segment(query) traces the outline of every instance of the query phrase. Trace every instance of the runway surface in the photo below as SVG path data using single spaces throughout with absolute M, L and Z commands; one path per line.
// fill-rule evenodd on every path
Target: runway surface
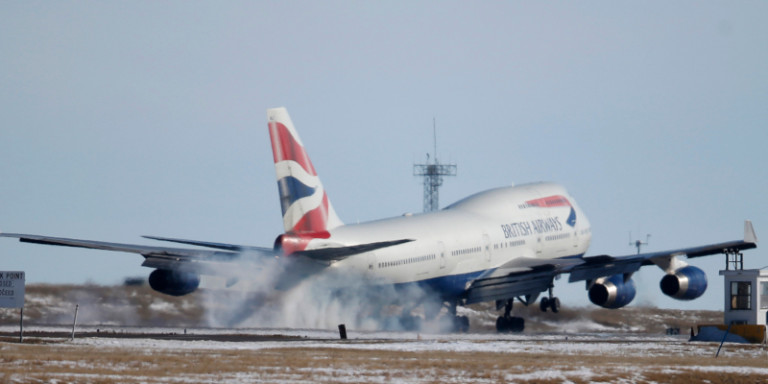
M 403 383 L 464 382 L 492 383 L 503 382 L 538 383 L 658 382 L 763 383 L 768 376 L 768 350 L 762 345 L 726 344 L 716 359 L 718 343 L 695 343 L 687 341 L 688 335 L 677 336 L 605 333 L 527 333 L 512 335 L 489 333 L 452 334 L 427 334 L 396 332 L 362 332 L 348 330 L 349 340 L 340 340 L 337 330 L 261 329 L 190 329 L 95 327 L 78 328 L 74 340 L 70 340 L 71 327 L 32 327 L 27 330 L 24 344 L 18 344 L 18 328 L 0 327 L 0 381 L 12 383 L 32 382 L 125 383 L 129 382 L 166 383 L 220 382 L 241 383 L 265 382 L 274 383 L 323 382 Z

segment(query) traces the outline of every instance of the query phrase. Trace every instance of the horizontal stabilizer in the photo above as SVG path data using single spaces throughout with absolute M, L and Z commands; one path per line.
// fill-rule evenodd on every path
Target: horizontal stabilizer
M 334 247 L 315 249 L 295 252 L 291 255 L 296 255 L 306 257 L 314 260 L 323 261 L 341 260 L 354 255 L 372 251 L 379 249 L 393 246 L 413 241 L 413 239 L 403 239 L 399 240 L 370 243 L 341 247 Z

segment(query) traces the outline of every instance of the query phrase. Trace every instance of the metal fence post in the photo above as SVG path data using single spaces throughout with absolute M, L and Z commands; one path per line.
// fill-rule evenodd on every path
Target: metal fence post
M 75 330 L 77 319 L 79 305 L 76 305 L 75 313 L 74 318 L 73 327 L 72 329 L 71 340 L 74 340 L 75 336 Z

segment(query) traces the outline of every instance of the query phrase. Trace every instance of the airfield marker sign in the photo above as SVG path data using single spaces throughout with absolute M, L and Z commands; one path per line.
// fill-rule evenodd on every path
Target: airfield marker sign
M 0 308 L 20 308 L 20 318 L 19 323 L 20 327 L 19 342 L 23 342 L 23 313 L 25 289 L 25 272 L 21 271 L 0 271 Z
M 25 272 L 21 271 L 0 271 L 0 308 L 23 308 L 24 304 L 25 286 Z

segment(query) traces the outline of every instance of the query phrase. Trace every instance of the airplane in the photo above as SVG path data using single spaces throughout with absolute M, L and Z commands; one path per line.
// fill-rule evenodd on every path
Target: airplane
M 219 266 L 241 263 L 244 255 L 258 263 L 280 263 L 282 272 L 275 282 L 276 288 L 288 289 L 310 276 L 342 270 L 348 276 L 353 274 L 370 286 L 386 285 L 401 289 L 416 287 L 427 289 L 440 305 L 424 306 L 424 315 L 429 321 L 446 307 L 451 330 L 465 332 L 469 330 L 469 318 L 457 315 L 457 307 L 482 302 L 495 302 L 497 311 L 504 310 L 495 323 L 498 332 L 522 332 L 525 326 L 523 318 L 510 315 L 515 299 L 527 306 L 533 304 L 543 292 L 548 292 L 538 303 L 542 311 L 559 312 L 560 300 L 553 295 L 554 279 L 567 273 L 570 282 L 584 281 L 590 301 L 601 307 L 615 309 L 626 306 L 634 299 L 637 288 L 631 276 L 643 266 L 655 265 L 666 272 L 659 285 L 664 294 L 679 300 L 692 300 L 701 296 L 707 288 L 706 274 L 700 269 L 687 263 L 686 259 L 718 254 L 734 254 L 757 247 L 757 240 L 751 221 L 744 221 L 744 239 L 680 249 L 620 256 L 586 255 L 591 239 L 590 223 L 571 195 L 561 185 L 545 182 L 501 187 L 476 193 L 435 212 L 406 215 L 363 223 L 345 225 L 338 217 L 286 109 L 267 109 L 268 126 L 271 142 L 284 228 L 271 248 L 152 236 L 143 236 L 154 240 L 195 246 L 200 248 L 180 248 L 104 242 L 25 234 L 0 233 L 0 237 L 18 238 L 22 242 L 133 253 L 144 256 L 143 266 L 154 269 L 148 279 L 151 288 L 165 294 L 179 296 L 192 293 L 199 288 L 202 275 L 226 275 L 228 286 L 247 276 L 236 273 L 240 268 L 223 268 Z M 411 324 L 409 311 L 413 305 L 403 309 L 403 324 Z

